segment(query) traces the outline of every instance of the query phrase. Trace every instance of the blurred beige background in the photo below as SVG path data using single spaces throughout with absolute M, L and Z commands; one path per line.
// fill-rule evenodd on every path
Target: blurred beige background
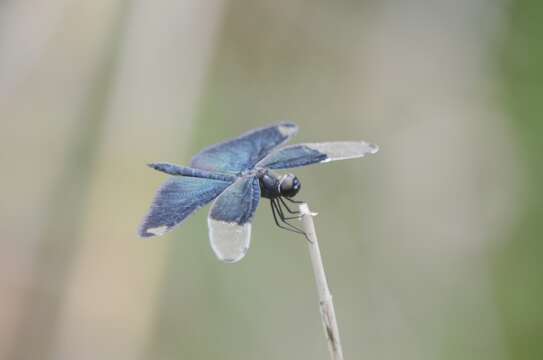
M 380 144 L 381 152 L 367 159 L 296 169 L 304 187 L 299 195 L 318 213 L 316 224 L 341 331 L 346 359 L 542 359 L 543 309 L 541 221 L 543 200 L 541 182 L 543 67 L 543 7 L 536 0 L 292 1 L 92 1 L 50 0 L 0 3 L 0 106 L 2 178 L 0 276 L 0 359 L 328 359 L 310 265 L 303 238 L 276 228 L 266 202 L 258 209 L 251 248 L 245 260 L 232 266 L 216 261 L 208 245 L 205 208 L 169 235 L 145 242 L 135 232 L 164 176 L 145 167 L 147 162 L 162 161 L 186 164 L 200 148 L 278 120 L 293 120 L 302 128 L 294 142 L 363 139 Z

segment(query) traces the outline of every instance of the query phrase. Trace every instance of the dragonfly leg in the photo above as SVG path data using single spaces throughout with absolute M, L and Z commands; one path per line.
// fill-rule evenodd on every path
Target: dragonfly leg
M 307 235 L 302 230 L 295 228 L 290 228 L 286 227 L 280 223 L 277 217 L 278 217 L 278 215 L 282 222 L 287 224 L 288 225 L 292 226 L 292 225 L 285 222 L 279 213 L 278 207 L 276 210 L 277 205 L 272 198 L 270 201 L 273 217 L 275 222 L 278 227 L 282 229 L 300 234 Z
M 275 202 L 277 211 L 278 211 L 279 216 L 282 221 L 295 228 L 297 228 L 295 226 L 286 221 L 286 220 L 301 219 L 301 215 L 295 216 L 289 216 L 291 217 L 286 216 L 280 203 L 276 198 Z
M 292 210 L 289 207 L 286 203 L 283 197 L 278 197 L 279 200 L 286 209 L 290 214 L 300 214 L 300 211 Z
M 304 201 L 300 201 L 294 200 L 288 197 L 284 197 L 284 199 L 288 200 L 289 202 L 297 204 L 301 204 L 305 202 Z
M 280 198 L 276 199 L 275 198 L 275 203 L 277 211 L 281 219 L 281 220 L 285 221 L 286 220 L 301 219 L 301 216 L 298 211 L 298 214 L 290 212 L 292 213 L 290 214 L 297 214 L 294 216 L 285 216 L 285 212 L 284 214 L 283 209 L 279 200 Z M 285 206 L 283 202 L 283 206 Z
M 309 238 L 306 232 L 287 221 L 288 219 L 292 219 L 292 217 L 289 218 L 285 216 L 281 207 L 280 203 L 276 200 L 277 201 L 272 201 L 272 211 L 274 205 L 275 207 L 280 219 L 281 219 L 282 223 L 288 226 L 292 229 L 291 231 L 301 234 L 303 234 L 306 239 L 311 243 L 313 243 L 312 242 Z M 299 217 L 294 217 L 294 219 L 299 219 Z

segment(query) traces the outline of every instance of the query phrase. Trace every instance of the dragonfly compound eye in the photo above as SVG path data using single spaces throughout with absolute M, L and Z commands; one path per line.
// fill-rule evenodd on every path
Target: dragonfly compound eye
M 291 174 L 287 174 L 281 179 L 280 186 L 280 192 L 282 196 L 290 197 L 294 197 L 299 191 L 301 187 L 301 183 L 297 177 Z

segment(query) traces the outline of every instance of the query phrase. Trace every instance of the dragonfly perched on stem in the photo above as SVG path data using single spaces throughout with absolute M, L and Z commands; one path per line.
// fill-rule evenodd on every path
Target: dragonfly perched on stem
M 250 131 L 234 139 L 208 147 L 193 157 L 189 168 L 167 163 L 158 163 L 148 164 L 154 169 L 173 176 L 160 187 L 151 207 L 140 228 L 139 233 L 142 237 L 160 236 L 173 229 L 201 207 L 213 201 L 208 217 L 209 238 L 212 249 L 219 259 L 226 262 L 236 262 L 244 257 L 250 245 L 251 231 L 251 223 L 261 198 L 269 199 L 275 223 L 280 228 L 307 236 L 303 230 L 292 224 L 291 220 L 300 218 L 300 211 L 289 208 L 287 202 L 302 203 L 293 199 L 302 186 L 300 180 L 293 174 L 278 174 L 273 171 L 332 161 L 362 157 L 379 151 L 377 145 L 361 141 L 306 143 L 284 146 L 299 130 L 294 123 L 284 122 Z

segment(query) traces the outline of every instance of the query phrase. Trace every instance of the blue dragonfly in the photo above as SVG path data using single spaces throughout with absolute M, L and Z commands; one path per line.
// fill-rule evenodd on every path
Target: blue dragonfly
M 138 232 L 141 237 L 160 236 L 173 229 L 201 207 L 213 201 L 208 217 L 209 240 L 215 255 L 224 262 L 237 262 L 244 257 L 250 245 L 251 233 L 251 223 L 261 198 L 265 198 L 269 200 L 276 225 L 284 229 L 306 235 L 303 231 L 289 221 L 300 217 L 299 212 L 290 208 L 286 202 L 301 203 L 292 198 L 300 191 L 301 184 L 298 178 L 292 174 L 277 174 L 273 170 L 293 168 L 313 164 L 360 157 L 378 152 L 378 146 L 362 141 L 307 143 L 284 146 L 297 132 L 299 128 L 294 123 L 284 122 L 250 131 L 234 139 L 211 146 L 203 150 L 192 158 L 190 168 L 166 163 L 154 163 L 148 165 L 153 169 L 172 175 L 158 191 L 151 207 Z

